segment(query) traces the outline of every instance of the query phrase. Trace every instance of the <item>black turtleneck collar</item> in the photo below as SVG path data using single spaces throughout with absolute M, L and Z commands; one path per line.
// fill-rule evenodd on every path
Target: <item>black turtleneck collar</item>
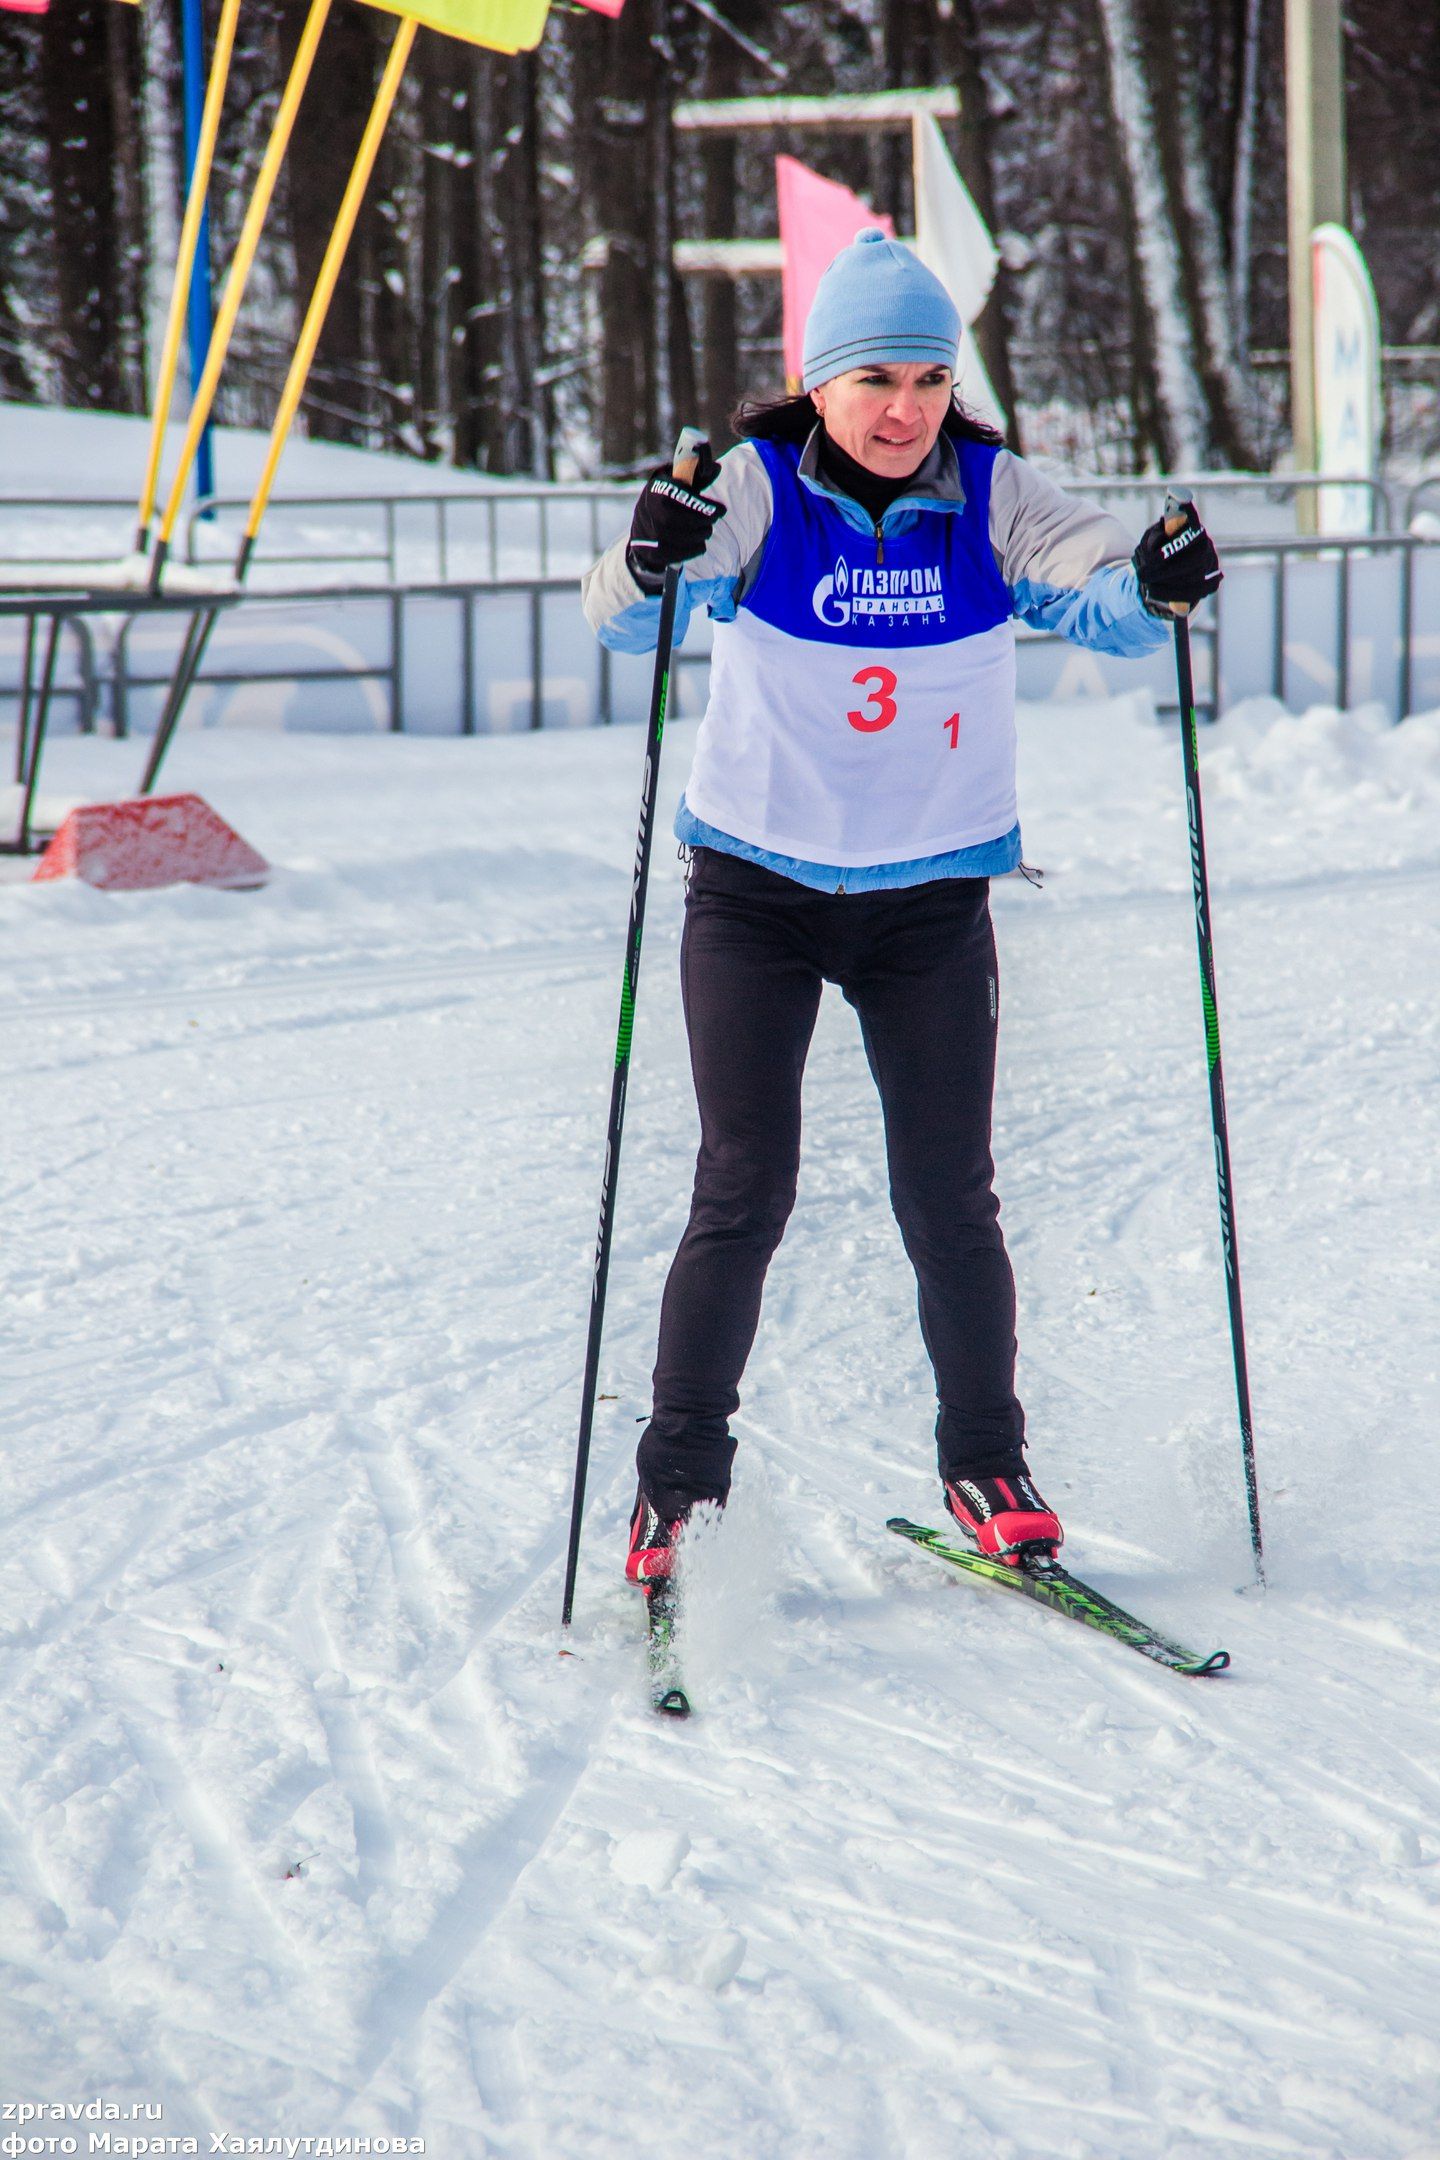
M 837 488 L 855 500 L 877 525 L 893 502 L 908 491 L 915 477 L 915 473 L 899 478 L 892 478 L 875 473 L 849 455 L 830 438 L 821 421 L 817 463 L 823 476 Z

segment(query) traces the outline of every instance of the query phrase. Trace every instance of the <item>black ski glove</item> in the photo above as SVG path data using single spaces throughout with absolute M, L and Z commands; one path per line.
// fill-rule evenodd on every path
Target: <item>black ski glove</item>
M 653 593 L 661 588 L 667 567 L 694 559 L 703 552 L 715 523 L 726 514 L 726 507 L 702 493 L 719 476 L 719 463 L 708 453 L 702 459 L 693 482 L 688 485 L 674 479 L 670 466 L 658 466 L 649 477 L 635 507 L 626 554 L 627 565 L 642 588 Z
M 1192 502 L 1184 507 L 1184 522 L 1176 533 L 1167 534 L 1165 519 L 1158 520 L 1144 533 L 1134 553 L 1133 560 L 1144 605 L 1150 614 L 1167 619 L 1173 618 L 1177 601 L 1188 611 L 1216 589 L 1223 578 L 1215 545 L 1201 522 Z

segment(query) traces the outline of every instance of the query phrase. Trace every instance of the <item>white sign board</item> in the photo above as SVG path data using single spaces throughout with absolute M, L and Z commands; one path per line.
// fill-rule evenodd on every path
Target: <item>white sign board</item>
M 1377 473 L 1380 443 L 1380 330 L 1373 288 L 1362 254 L 1349 233 L 1337 224 L 1324 224 L 1312 232 L 1317 468 L 1321 474 L 1342 479 L 1373 478 Z M 1318 489 L 1318 531 L 1325 535 L 1369 532 L 1373 525 L 1373 496 L 1367 488 L 1336 486 Z

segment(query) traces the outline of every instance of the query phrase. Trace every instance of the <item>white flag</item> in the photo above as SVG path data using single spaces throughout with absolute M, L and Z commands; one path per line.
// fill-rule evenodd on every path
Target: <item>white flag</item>
M 916 114 L 912 120 L 914 187 L 916 214 L 916 254 L 948 289 L 963 320 L 956 383 L 962 402 L 1003 428 L 1007 422 L 969 329 L 982 311 L 992 287 L 999 258 L 994 242 L 958 172 L 934 118 Z

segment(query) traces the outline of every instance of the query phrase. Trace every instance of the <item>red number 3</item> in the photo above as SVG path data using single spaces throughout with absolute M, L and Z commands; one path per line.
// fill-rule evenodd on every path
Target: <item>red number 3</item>
M 880 664 L 861 669 L 851 680 L 866 691 L 866 703 L 874 705 L 878 709 L 870 716 L 858 710 L 850 710 L 846 716 L 851 727 L 863 733 L 875 733 L 889 726 L 897 718 L 897 706 L 893 694 L 897 687 L 897 678 L 893 671 Z

